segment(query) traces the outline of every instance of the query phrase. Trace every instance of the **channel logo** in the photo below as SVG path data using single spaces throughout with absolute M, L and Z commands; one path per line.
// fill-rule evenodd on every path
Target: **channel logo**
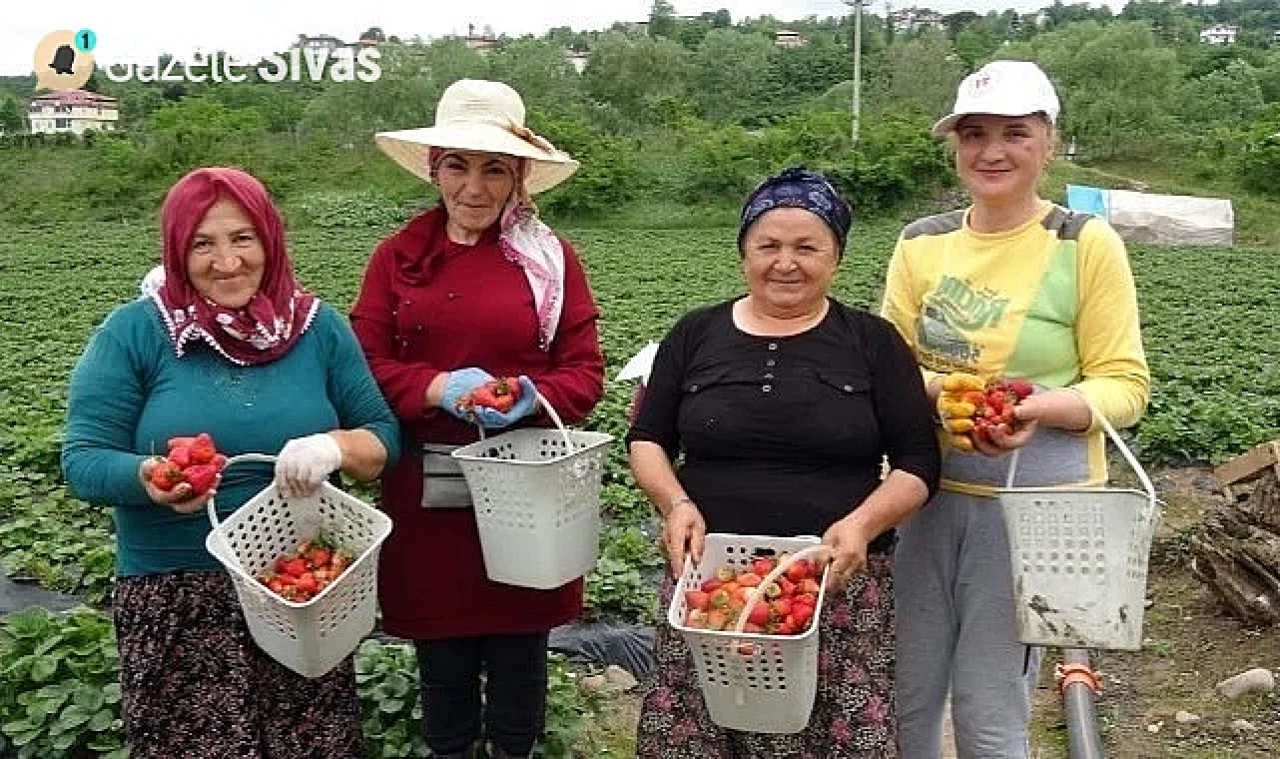
M 83 29 L 79 31 L 61 30 L 48 33 L 37 45 L 32 62 L 37 79 L 37 89 L 46 89 L 56 91 L 76 90 L 84 86 L 95 71 L 94 49 L 97 45 L 97 37 L 91 30 Z

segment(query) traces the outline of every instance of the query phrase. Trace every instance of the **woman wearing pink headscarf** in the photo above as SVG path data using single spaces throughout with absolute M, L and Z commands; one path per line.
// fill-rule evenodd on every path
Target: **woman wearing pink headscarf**
M 358 701 L 350 658 L 325 676 L 309 681 L 272 660 L 252 642 L 229 577 L 203 546 L 210 527 L 204 508 L 213 491 L 197 496 L 185 482 L 166 492 L 149 483 L 149 474 L 169 438 L 208 432 L 222 453 L 277 452 L 276 466 L 234 466 L 216 485 L 218 511 L 225 517 L 274 480 L 284 493 L 310 493 L 337 470 L 359 479 L 372 479 L 398 457 L 398 425 L 373 380 L 351 330 L 338 313 L 296 284 L 288 256 L 281 219 L 264 187 L 253 176 L 227 167 L 191 171 L 171 188 L 161 212 L 164 278 L 141 298 L 117 308 L 95 332 L 72 374 L 62 466 L 68 485 L 81 499 L 114 507 L 117 547 L 117 583 L 112 607 L 119 649 L 125 730 L 132 758 L 362 756 Z
M 498 757 L 529 755 L 543 726 L 548 630 L 576 618 L 583 604 L 581 579 L 554 590 L 535 590 L 492 582 L 487 578 L 470 493 L 448 450 L 477 440 L 476 422 L 491 430 L 549 422 L 536 413 L 533 389 L 545 396 L 567 424 L 586 418 L 603 394 L 603 361 L 596 328 L 598 313 L 583 270 L 571 246 L 539 220 L 529 196 L 568 178 L 578 164 L 524 126 L 524 105 L 516 91 L 499 82 L 462 80 L 448 87 L 439 101 L 434 127 L 379 134 L 377 144 L 403 167 L 439 187 L 441 204 L 413 219 L 374 250 L 351 320 L 378 382 L 406 432 L 406 456 L 383 477 L 382 504 L 396 526 L 380 553 L 379 592 L 385 631 L 415 641 L 421 675 L 426 743 L 437 757 L 464 757 L 483 736 Z M 519 376 L 524 389 L 520 402 L 504 415 L 483 408 L 473 421 L 458 405 L 458 400 L 493 377 Z

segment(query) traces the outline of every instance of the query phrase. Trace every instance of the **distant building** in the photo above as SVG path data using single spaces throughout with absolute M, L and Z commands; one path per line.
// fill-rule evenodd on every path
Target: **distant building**
M 943 15 L 931 10 L 912 7 L 893 11 L 890 15 L 890 19 L 896 32 L 906 33 L 911 32 L 916 32 L 931 28 L 940 30 L 946 28 L 946 23 Z
M 295 47 L 305 50 L 325 50 L 331 53 L 340 48 L 347 47 L 347 43 L 338 38 L 328 35 L 309 36 L 304 34 L 299 34 Z
M 1280 29 L 1278 29 L 1273 32 L 1273 38 L 1272 40 L 1273 44 L 1280 44 Z
M 483 55 L 497 46 L 497 39 L 492 29 L 488 27 L 478 34 L 475 31 L 474 24 L 468 26 L 468 33 L 464 39 L 466 45 L 469 49 L 476 50 Z
M 1200 32 L 1199 37 L 1202 43 L 1214 45 L 1228 45 L 1235 44 L 1239 31 L 1239 27 L 1234 25 L 1217 24 Z
M 28 114 L 31 132 L 48 134 L 65 133 L 82 134 L 89 130 L 114 131 L 119 117 L 118 103 L 115 98 L 82 90 L 72 90 L 41 95 L 32 99 L 28 107 Z
M 786 49 L 800 48 L 807 45 L 808 41 L 802 37 L 800 33 L 790 30 L 784 29 L 780 29 L 775 32 L 774 39 L 775 46 Z
M 589 59 L 589 53 L 569 50 L 565 50 L 565 60 L 570 63 L 578 74 L 582 74 L 586 66 Z

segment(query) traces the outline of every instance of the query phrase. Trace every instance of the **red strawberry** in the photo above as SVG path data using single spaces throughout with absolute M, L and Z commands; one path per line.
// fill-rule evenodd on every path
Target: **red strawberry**
M 171 461 L 163 460 L 153 466 L 150 473 L 149 478 L 152 485 L 165 492 L 171 491 L 174 487 L 184 481 L 184 472 Z
M 195 442 L 196 438 L 194 437 L 172 437 L 167 442 L 167 449 L 170 451 L 177 447 L 190 447 Z
M 710 594 L 700 591 L 686 591 L 685 596 L 688 607 L 692 609 L 705 610 L 710 602 Z
M 766 558 L 757 558 L 752 561 L 751 568 L 753 573 L 762 578 L 767 576 L 774 568 L 772 561 Z
M 703 581 L 699 588 L 702 592 L 711 593 L 718 589 L 722 583 L 717 577 L 712 577 Z
M 786 577 L 793 582 L 798 583 L 811 576 L 810 568 L 807 561 L 800 559 L 789 566 L 785 573 Z
M 201 495 L 212 489 L 218 479 L 218 470 L 213 464 L 197 464 L 189 467 L 184 471 L 184 475 L 192 490 L 195 495 Z
M 296 587 L 301 591 L 305 593 L 315 593 L 318 589 L 318 583 L 314 576 L 309 572 L 304 572 L 298 578 L 296 582 Z
M 187 446 L 177 446 L 169 450 L 168 459 L 182 470 L 192 465 L 191 456 L 191 449 Z
M 207 433 L 199 433 L 190 447 L 190 455 L 192 463 L 197 464 L 206 464 L 212 462 L 214 457 L 217 453 L 215 445 L 211 436 Z
M 765 625 L 769 620 L 770 612 L 767 604 L 761 603 L 757 603 L 751 610 L 748 616 L 748 622 L 758 626 Z
M 228 457 L 220 453 L 215 455 L 211 463 L 220 471 L 225 468 Z
M 1008 387 L 1017 397 L 1020 400 L 1024 399 L 1033 394 L 1034 390 L 1032 383 L 1025 379 L 1019 378 L 1008 380 Z
M 294 557 L 285 560 L 281 568 L 281 573 L 288 575 L 296 579 L 301 577 L 307 570 L 306 564 L 304 560 L 300 558 Z
M 312 567 L 317 568 L 327 567 L 333 554 L 327 548 L 319 547 L 314 547 L 306 552 L 306 557 L 308 562 Z

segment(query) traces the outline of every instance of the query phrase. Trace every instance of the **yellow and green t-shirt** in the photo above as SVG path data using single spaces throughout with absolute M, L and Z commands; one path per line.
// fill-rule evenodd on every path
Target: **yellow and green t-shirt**
M 989 234 L 975 232 L 967 223 L 968 211 L 962 210 L 918 220 L 904 229 L 890 262 L 882 311 L 912 347 L 928 381 L 939 372 L 966 371 L 985 377 L 1025 377 L 1047 388 L 1071 388 L 1085 395 L 1094 408 L 1118 428 L 1137 423 L 1149 399 L 1150 377 L 1142 345 L 1135 287 L 1123 242 L 1103 220 L 1045 203 L 1042 212 L 1015 229 Z M 1098 484 L 1106 480 L 1104 437 L 1097 423 L 1086 435 L 1042 429 L 1020 455 L 1016 485 Z M 1005 482 L 1008 461 L 951 450 L 944 468 L 943 488 L 982 493 Z

